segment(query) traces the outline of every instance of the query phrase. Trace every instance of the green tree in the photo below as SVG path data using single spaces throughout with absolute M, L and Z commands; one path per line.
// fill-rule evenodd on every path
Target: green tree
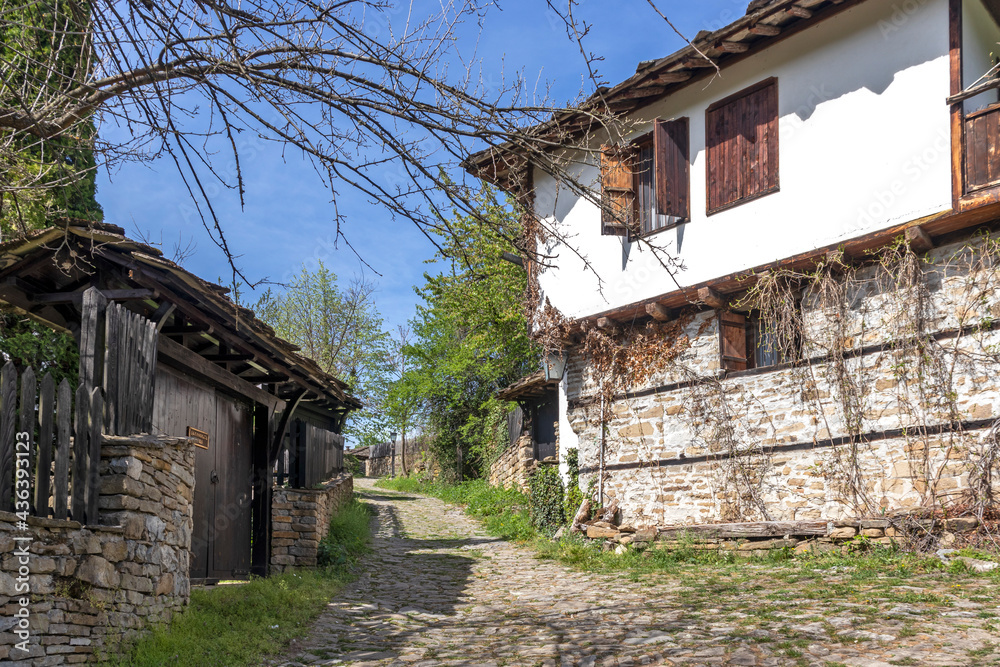
M 539 368 L 539 351 L 528 336 L 523 304 L 527 278 L 523 269 L 502 259 L 503 253 L 517 251 L 508 240 L 520 236 L 520 222 L 509 200 L 499 201 L 490 193 L 480 199 L 480 215 L 490 219 L 488 226 L 471 216 L 456 215 L 438 227 L 441 250 L 434 260 L 444 270 L 437 275 L 425 274 L 425 284 L 416 291 L 424 299 L 412 324 L 415 340 L 406 349 L 411 365 L 393 390 L 419 402 L 435 452 L 444 466 L 460 474 L 479 474 L 506 437 L 501 427 L 507 409 L 494 396 L 500 389 Z
M 384 411 L 384 401 L 391 379 L 387 370 L 390 358 L 389 335 L 382 329 L 383 323 L 373 298 L 374 286 L 369 282 L 356 279 L 343 289 L 339 286 L 337 276 L 321 263 L 316 270 L 303 269 L 281 293 L 268 289 L 254 307 L 257 315 L 274 329 L 278 335 L 300 347 L 302 354 L 314 360 L 325 371 L 348 383 L 354 393 L 365 405 L 363 410 L 352 413 L 344 430 L 345 435 L 363 445 L 383 441 L 390 427 Z
M 94 144 L 97 132 L 88 113 L 71 130 L 52 136 L 39 137 L 28 132 L 0 131 L 0 238 L 47 226 L 56 215 L 99 220 L 103 213 L 96 200 Z M 66 89 L 85 77 L 92 61 L 92 49 L 82 30 L 89 18 L 89 4 L 66 1 L 17 3 L 0 0 L 0 31 L 3 37 L 0 47 L 3 69 L 0 79 L 0 99 L 6 104 L 27 108 L 47 98 L 53 91 Z

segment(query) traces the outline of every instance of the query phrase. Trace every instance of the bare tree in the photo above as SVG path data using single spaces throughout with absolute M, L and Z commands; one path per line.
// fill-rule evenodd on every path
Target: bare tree
M 484 0 L 450 0 L 422 17 L 415 6 L 398 6 L 377 0 L 251 0 L 233 5 L 224 0 L 39 0 L 31 5 L 0 3 L 0 25 L 10 36 L 0 78 L 0 198 L 62 186 L 78 172 L 54 173 L 56 160 L 39 160 L 34 169 L 17 171 L 27 149 L 36 156 L 65 141 L 95 146 L 98 167 L 165 156 L 176 165 L 211 237 L 233 262 L 226 235 L 209 192 L 218 185 L 234 190 L 244 202 L 244 137 L 279 143 L 308 158 L 336 203 L 344 186 L 353 188 L 398 216 L 411 219 L 424 231 L 449 226 L 442 205 L 476 215 L 475 196 L 456 179 L 457 166 L 476 150 L 506 145 L 522 166 L 526 160 L 597 202 L 591 183 L 576 183 L 567 173 L 567 154 L 559 152 L 570 133 L 579 132 L 581 112 L 595 126 L 612 124 L 615 116 L 594 102 L 575 109 L 572 129 L 552 120 L 561 112 L 543 101 L 529 100 L 529 89 L 519 76 L 489 84 L 476 70 L 454 50 L 458 25 L 478 22 L 491 3 Z M 128 131 L 128 138 L 112 143 L 101 130 L 113 124 Z M 95 122 L 100 140 L 85 128 Z M 334 213 L 339 239 L 341 214 Z M 245 279 L 233 263 L 234 278 Z

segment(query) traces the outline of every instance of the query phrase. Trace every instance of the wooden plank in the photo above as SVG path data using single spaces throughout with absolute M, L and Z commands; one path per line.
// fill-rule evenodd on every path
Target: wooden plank
M 38 454 L 35 481 L 35 492 L 34 501 L 36 516 L 49 517 L 49 503 L 51 491 L 51 473 L 53 457 L 53 428 L 55 408 L 55 384 L 51 373 L 47 373 L 42 377 L 39 405 L 40 426 L 37 447 Z
M 1000 160 L 998 160 L 998 144 L 1000 144 L 1000 136 L 998 136 L 998 130 L 1000 130 L 1000 114 L 995 110 L 989 114 L 982 116 L 985 129 L 986 142 L 984 152 L 986 179 L 987 183 L 993 183 L 1000 179 Z
M 8 361 L 0 372 L 0 509 L 7 511 L 13 511 L 13 486 L 15 471 L 14 460 L 14 446 L 16 434 L 16 388 L 17 374 L 13 362 Z
M 143 383 L 145 398 L 143 405 L 144 410 L 140 424 L 140 431 L 152 434 L 152 415 L 153 405 L 155 401 L 157 346 L 158 333 L 155 324 L 147 321 L 145 329 L 143 354 L 146 371 L 146 377 Z
M 787 535 L 799 536 L 814 535 L 822 536 L 827 534 L 829 524 L 825 521 L 802 521 L 782 522 L 775 521 L 771 522 L 759 522 L 716 524 L 703 524 L 697 525 L 660 528 L 660 534 L 665 537 L 678 537 L 686 534 L 703 538 L 727 538 L 732 539 L 747 538 L 780 537 Z
M 724 370 L 738 371 L 747 370 L 750 366 L 749 362 L 750 356 L 747 346 L 747 318 L 743 314 L 726 311 L 719 311 L 720 355 Z
M 75 423 L 73 443 L 73 462 L 71 511 L 73 520 L 83 523 L 85 519 L 86 507 L 86 496 L 89 450 L 89 425 L 90 409 L 88 398 L 89 394 L 86 384 L 80 384 L 75 394 Z
M 123 309 L 116 304 L 110 304 L 106 313 L 106 330 L 107 354 L 105 372 L 106 405 L 107 433 L 115 435 L 127 435 L 120 431 L 119 416 L 119 377 L 121 372 L 119 351 L 123 343 L 120 334 L 120 324 Z
M 145 288 L 135 289 L 101 290 L 107 301 L 139 301 L 156 298 L 156 292 Z M 81 303 L 85 292 L 68 292 L 35 294 L 32 300 L 39 304 Z
M 30 504 L 32 499 L 33 481 L 30 471 L 30 467 L 34 461 L 35 434 L 37 419 L 37 387 L 35 374 L 33 368 L 29 367 L 22 373 L 21 382 L 20 408 L 19 423 L 19 432 L 27 434 L 27 462 L 29 473 L 27 480 L 29 485 L 27 498 Z M 19 444 L 26 441 L 18 439 Z M 19 451 L 24 452 L 23 448 Z
M 82 302 L 81 325 L 79 343 L 80 360 L 79 377 L 81 383 L 91 387 L 101 384 L 103 380 L 103 371 L 105 340 L 104 336 L 105 318 L 105 311 L 108 304 L 107 300 L 95 286 L 85 290 Z
M 55 463 L 54 472 L 53 505 L 53 518 L 58 519 L 66 519 L 68 515 L 68 504 L 72 407 L 72 391 L 67 379 L 63 379 L 59 385 L 57 399 L 57 435 L 54 454 Z
M 158 359 L 172 365 L 177 365 L 203 379 L 277 410 L 284 407 L 285 401 L 272 394 L 266 392 L 212 363 L 176 342 L 168 338 L 161 336 L 157 342 L 158 346 L 157 355 Z
M 89 444 L 89 456 L 87 478 L 87 493 L 86 524 L 91 525 L 97 525 L 99 514 L 100 470 L 103 417 L 103 392 L 100 387 L 96 387 L 91 390 L 88 402 L 90 406 L 90 428 L 88 436 Z

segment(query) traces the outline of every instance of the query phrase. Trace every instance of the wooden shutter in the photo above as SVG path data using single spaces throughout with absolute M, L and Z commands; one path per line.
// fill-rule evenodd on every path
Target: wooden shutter
M 706 112 L 707 172 L 708 214 L 714 213 L 740 203 L 777 191 L 779 187 L 777 79 L 771 78 L 711 105 Z
M 634 151 L 632 147 L 606 146 L 602 148 L 601 160 L 602 208 L 602 235 L 626 236 L 633 222 L 635 193 L 634 195 L 632 166 Z
M 658 215 L 680 218 L 677 222 L 690 220 L 690 178 L 689 119 L 685 117 L 671 121 L 656 120 L 654 126 L 654 140 L 656 187 L 656 206 Z
M 721 359 L 722 368 L 726 370 L 739 371 L 748 369 L 747 328 L 747 318 L 744 314 L 725 311 L 720 311 L 719 316 Z

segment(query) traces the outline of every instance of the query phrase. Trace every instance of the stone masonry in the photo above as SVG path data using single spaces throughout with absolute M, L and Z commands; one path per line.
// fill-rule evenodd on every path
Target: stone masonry
M 534 449 L 531 434 L 524 434 L 513 445 L 506 448 L 502 454 L 491 464 L 489 474 L 489 484 L 504 488 L 516 488 L 524 492 L 528 491 L 528 478 L 535 468 Z
M 976 257 L 985 241 L 974 235 L 931 251 L 919 271 L 921 302 L 902 300 L 874 278 L 875 267 L 862 268 L 848 308 L 833 313 L 817 305 L 818 297 L 806 288 L 802 298 L 802 321 L 808 340 L 821 340 L 835 330 L 844 331 L 841 343 L 851 355 L 844 364 L 847 378 L 862 394 L 854 435 L 845 418 L 845 401 L 833 362 L 824 361 L 821 349 L 802 350 L 810 365 L 788 365 L 741 372 L 721 372 L 717 311 L 702 309 L 685 322 L 684 333 L 690 343 L 671 364 L 615 400 L 606 428 L 604 459 L 605 496 L 619 499 L 623 522 L 640 527 L 731 521 L 776 520 L 837 520 L 868 517 L 961 501 L 969 488 L 970 475 L 990 444 L 990 427 L 1000 412 L 1000 327 L 993 326 L 1000 314 L 1000 300 L 993 262 L 955 261 L 955 257 Z M 600 472 L 601 437 L 596 375 L 579 348 L 573 348 L 568 369 L 568 419 L 579 440 L 582 489 Z M 918 304 L 930 342 L 926 356 L 937 355 L 940 373 L 919 384 L 917 358 L 911 346 L 891 344 L 913 302 Z M 925 409 L 916 402 L 925 389 L 934 405 Z
M 272 572 L 280 572 L 293 567 L 315 567 L 318 562 L 317 556 L 319 544 L 329 531 L 330 519 L 351 499 L 353 492 L 353 477 L 346 472 L 324 483 L 322 489 L 306 489 L 274 488 L 272 500 L 272 535 L 271 568 Z
M 173 613 L 182 610 L 189 600 L 189 556 L 192 527 L 192 497 L 194 486 L 194 452 L 187 438 L 138 436 L 134 437 L 104 437 L 100 495 L 101 525 L 83 527 L 79 522 L 29 517 L 27 530 L 18 530 L 16 515 L 0 512 L 0 661 L 13 667 L 36 667 L 89 662 L 100 656 L 105 647 L 116 647 L 121 641 L 149 624 L 168 621 Z M 27 652 L 17 647 L 24 640 L 21 598 L 27 599 Z M 26 560 L 28 592 L 24 591 L 20 578 Z M 21 556 L 22 547 L 26 547 L 29 555 Z

